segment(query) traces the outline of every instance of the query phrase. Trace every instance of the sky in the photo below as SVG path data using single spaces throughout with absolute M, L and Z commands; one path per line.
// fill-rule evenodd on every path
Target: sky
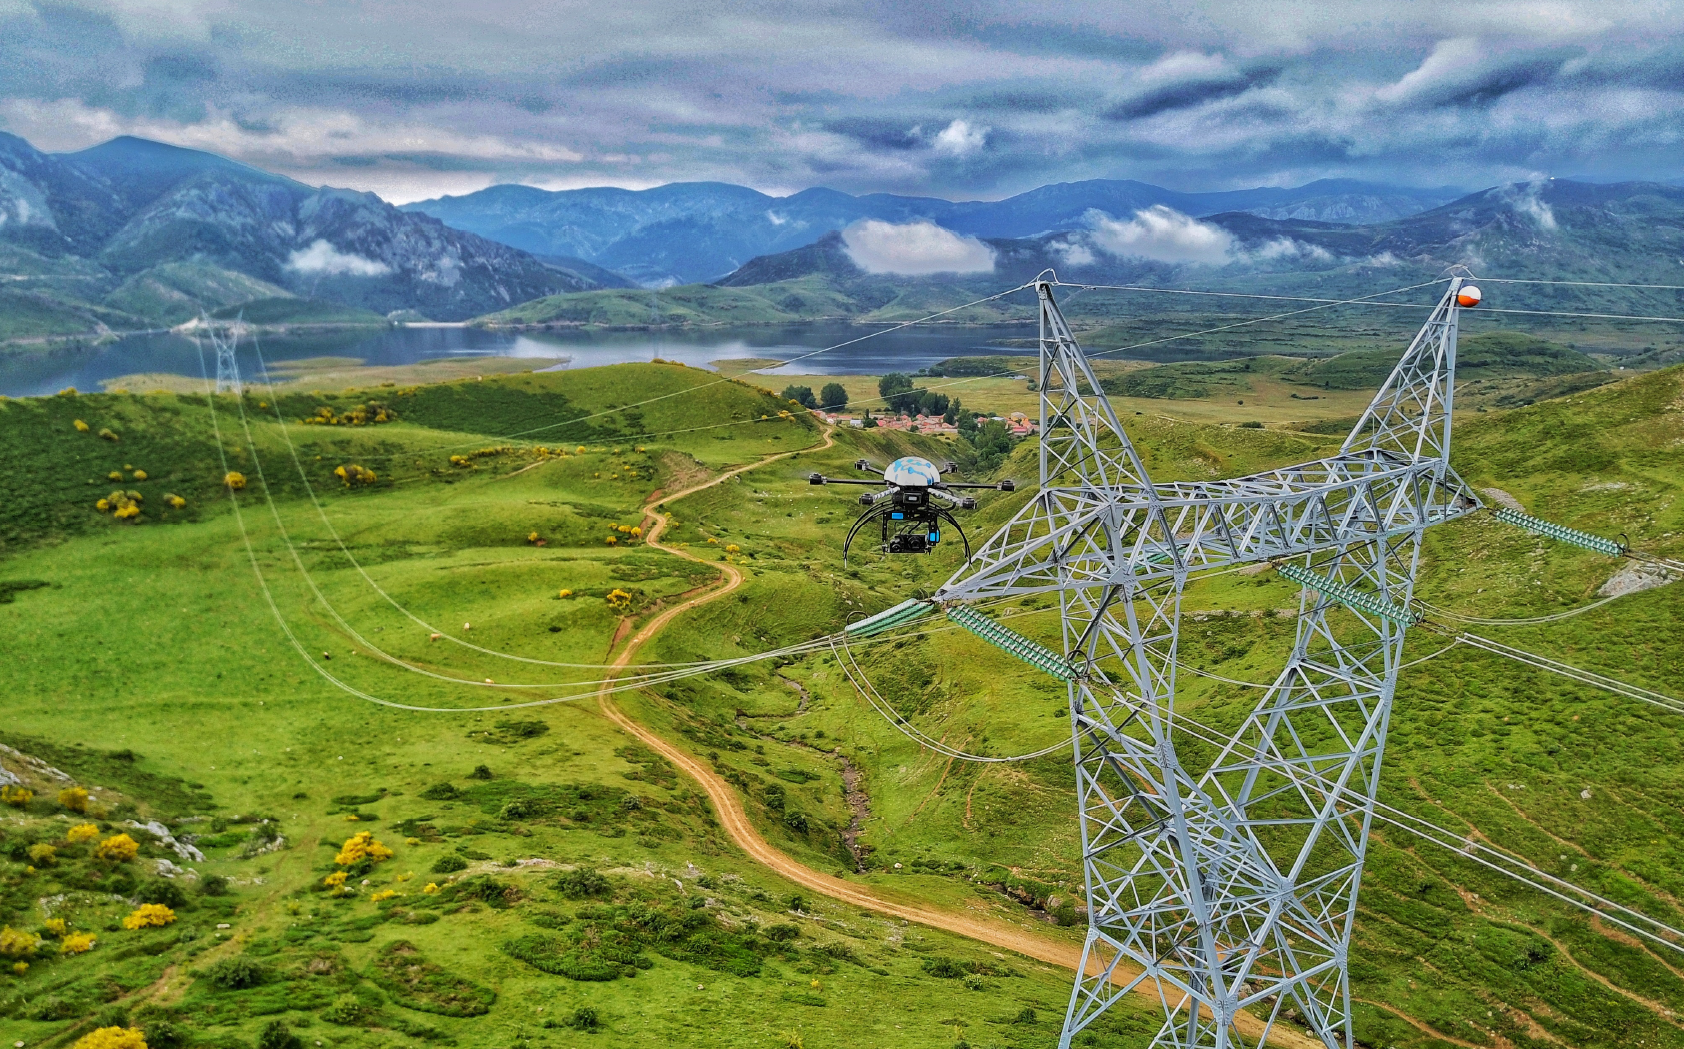
M 813 186 L 990 200 L 1045 184 L 1093 178 L 1132 178 L 1185 191 L 1297 185 L 1325 176 L 1470 189 L 1546 176 L 1676 179 L 1684 175 L 1684 2 L 1317 0 L 1206 3 L 1092 0 L 1033 6 L 992 0 L 781 4 L 710 0 L 358 2 L 354 0 L 0 0 L 0 127 L 48 151 L 76 150 L 125 133 L 216 152 L 305 182 L 370 190 L 398 203 L 510 182 L 559 189 L 717 179 L 781 195 Z

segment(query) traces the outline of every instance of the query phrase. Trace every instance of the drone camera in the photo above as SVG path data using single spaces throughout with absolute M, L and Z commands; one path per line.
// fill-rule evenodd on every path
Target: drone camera
M 927 500 L 926 493 L 919 491 L 902 489 L 896 493 L 895 501 L 897 505 L 914 507 L 924 505 Z
M 869 506 L 873 504 L 874 498 L 871 493 L 865 493 L 859 496 L 859 502 L 863 505 Z
M 922 534 L 899 534 L 890 538 L 888 552 L 892 554 L 913 553 L 928 553 L 930 544 L 929 536 Z
M 1006 479 L 1008 480 L 1001 481 L 998 486 L 999 490 L 1010 492 L 1015 491 L 1015 480 Z
M 870 469 L 870 464 L 868 460 L 862 458 L 856 460 L 854 464 L 855 468 L 862 471 Z
M 965 497 L 960 500 L 960 508 L 966 510 L 976 509 L 977 505 L 977 501 L 973 498 L 969 497 Z
M 958 464 L 952 460 L 945 463 L 943 470 L 944 473 L 950 473 L 957 472 L 959 468 Z
M 816 472 L 809 475 L 809 481 L 810 485 L 824 485 L 826 481 L 825 477 L 821 474 Z

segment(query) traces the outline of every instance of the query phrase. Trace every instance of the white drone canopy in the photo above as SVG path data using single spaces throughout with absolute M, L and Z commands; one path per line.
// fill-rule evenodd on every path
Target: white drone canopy
M 928 487 L 940 482 L 940 473 L 936 466 L 928 460 L 920 457 L 908 456 L 892 461 L 883 472 L 884 479 L 890 484 L 900 486 L 915 486 Z

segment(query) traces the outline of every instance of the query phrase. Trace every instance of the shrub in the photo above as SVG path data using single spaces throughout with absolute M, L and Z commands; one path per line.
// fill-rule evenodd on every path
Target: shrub
M 14 929 L 9 926 L 0 927 L 0 956 L 15 959 L 33 957 L 43 943 L 42 939 L 36 934 Z
M 633 598 L 631 594 L 619 588 L 614 588 L 606 595 L 605 599 L 610 610 L 622 615 L 628 613 L 632 607 Z M 611 537 L 610 542 L 614 541 Z
M 778 923 L 769 926 L 764 930 L 767 938 L 775 942 L 788 942 L 800 937 L 800 927 L 794 923 Z
M 90 431 L 89 424 L 80 419 L 73 420 L 73 425 L 76 430 L 81 433 L 86 433 Z
M 529 819 L 539 814 L 539 805 L 531 799 L 517 798 L 504 805 L 499 813 L 499 818 L 503 820 L 512 820 Z
M 83 823 L 71 827 L 66 834 L 66 841 L 71 844 L 79 844 L 93 840 L 98 837 L 99 833 L 98 827 L 92 823 Z
M 203 877 L 200 884 L 200 890 L 204 895 L 216 897 L 226 895 L 228 890 L 228 881 L 226 877 L 216 874 L 210 874 Z
M 371 902 L 378 903 L 395 898 L 398 894 L 393 889 L 385 889 L 373 893 L 370 897 Z
M 0 802 L 15 808 L 23 808 L 33 799 L 34 795 L 32 791 L 21 786 L 5 786 L 0 788 Z
M 459 789 L 447 782 L 440 782 L 421 791 L 419 796 L 425 800 L 451 800 L 456 798 L 460 793 Z
M 375 472 L 354 464 L 348 464 L 337 467 L 334 471 L 334 475 L 343 481 L 346 487 L 350 487 L 353 483 L 362 484 L 372 484 L 377 478 Z
M 95 854 L 98 859 L 120 862 L 132 861 L 138 855 L 139 845 L 134 839 L 125 833 L 120 833 L 103 841 L 96 847 Z
M 164 500 L 166 504 L 175 509 L 182 509 L 187 503 L 186 499 L 178 495 L 172 493 L 164 495 Z
M 360 1024 L 368 1008 L 354 995 L 344 995 L 337 999 L 321 1014 L 323 1019 L 331 1023 L 347 1026 L 354 1026 Z
M 140 481 L 144 481 L 148 479 L 148 474 L 143 469 L 136 469 L 133 473 L 133 479 Z
M 447 874 L 452 873 L 466 869 L 468 865 L 464 859 L 457 855 L 447 854 L 436 860 L 430 868 L 430 873 Z
M 580 866 L 572 870 L 563 872 L 556 878 L 555 887 L 564 897 L 578 899 L 606 896 L 612 887 L 607 878 L 592 867 Z
M 225 486 L 232 490 L 242 490 L 246 485 L 246 479 L 244 475 L 237 471 L 230 471 L 225 474 L 224 481 Z
M 563 588 L 559 590 L 559 596 L 562 599 L 566 599 L 571 597 L 573 593 L 572 589 Z
M 84 1036 L 73 1044 L 72 1049 L 148 1049 L 142 1030 L 112 1026 L 99 1028 Z
M 377 841 L 369 831 L 363 831 L 346 840 L 342 848 L 335 858 L 335 864 L 342 866 L 350 866 L 366 860 L 375 863 L 382 862 L 394 856 L 392 850 Z
M 35 844 L 28 847 L 27 853 L 32 864 L 39 866 L 48 866 L 53 864 L 56 858 L 56 849 L 50 844 Z
M 122 926 L 131 931 L 149 927 L 161 927 L 172 923 L 177 919 L 173 909 L 161 904 L 145 903 L 123 919 Z
M 103 439 L 114 442 L 120 441 L 119 435 L 108 428 L 103 428 L 98 432 L 98 436 Z
M 599 1025 L 599 1017 L 595 1010 L 588 1006 L 581 1006 L 576 1008 L 571 1016 L 567 1021 L 568 1026 L 577 1030 L 587 1031 L 596 1029 Z
M 172 880 L 156 879 L 147 882 L 140 890 L 136 897 L 143 903 L 159 904 L 172 908 L 178 908 L 186 905 L 187 897 L 181 886 Z
M 323 878 L 322 885 L 336 889 L 342 889 L 347 878 L 347 872 L 343 871 L 334 871 Z
M 245 989 L 263 983 L 268 971 L 259 963 L 244 956 L 239 956 L 220 960 L 206 967 L 200 975 L 218 988 L 229 990 Z
M 950 979 L 962 978 L 973 973 L 973 967 L 963 962 L 951 958 L 940 956 L 924 958 L 921 964 L 924 972 L 934 977 Z
M 257 1040 L 257 1049 L 302 1049 L 302 1042 L 299 1037 L 291 1032 L 284 1021 L 277 1019 L 271 1021 L 262 1029 Z
M 114 470 L 107 473 L 108 480 L 116 481 L 120 481 L 124 479 L 124 476 L 121 471 Z
M 85 933 L 69 933 L 60 940 L 59 950 L 62 955 L 73 955 L 89 952 L 95 945 L 96 939 L 93 935 Z
M 488 766 L 482 764 L 477 766 L 469 773 L 467 778 L 478 780 L 489 780 L 494 777 Z
M 89 794 L 87 790 L 79 786 L 73 786 L 60 791 L 57 796 L 58 803 L 65 808 L 78 813 L 85 813 L 88 807 L 89 799 Z

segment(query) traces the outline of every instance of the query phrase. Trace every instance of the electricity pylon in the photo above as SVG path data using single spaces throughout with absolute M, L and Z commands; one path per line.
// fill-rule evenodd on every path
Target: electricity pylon
M 215 392 L 219 394 L 227 392 L 231 392 L 237 396 L 242 394 L 243 388 L 235 356 L 236 337 L 231 327 L 220 335 L 217 327 L 206 320 L 205 326 L 216 353 L 217 365 Z
M 1059 593 L 1076 765 L 1088 917 L 1083 961 L 1064 1022 L 1061 1048 L 1123 996 L 1148 983 L 1165 1018 L 1153 1046 L 1223 1047 L 1241 1044 L 1236 1016 L 1243 1008 L 1269 1025 L 1295 1019 L 1331 1049 L 1353 1045 L 1347 960 L 1369 828 L 1424 529 L 1477 510 L 1479 502 L 1448 465 L 1460 279 L 1454 281 L 1341 448 L 1330 458 L 1231 480 L 1153 484 L 1045 283 L 1040 283 L 1040 491 L 933 599 L 948 608 L 1001 597 Z M 1175 676 L 1181 594 L 1198 575 L 1261 560 L 1303 585 L 1294 647 L 1280 673 L 1249 715 L 1216 740 L 1176 710 Z

